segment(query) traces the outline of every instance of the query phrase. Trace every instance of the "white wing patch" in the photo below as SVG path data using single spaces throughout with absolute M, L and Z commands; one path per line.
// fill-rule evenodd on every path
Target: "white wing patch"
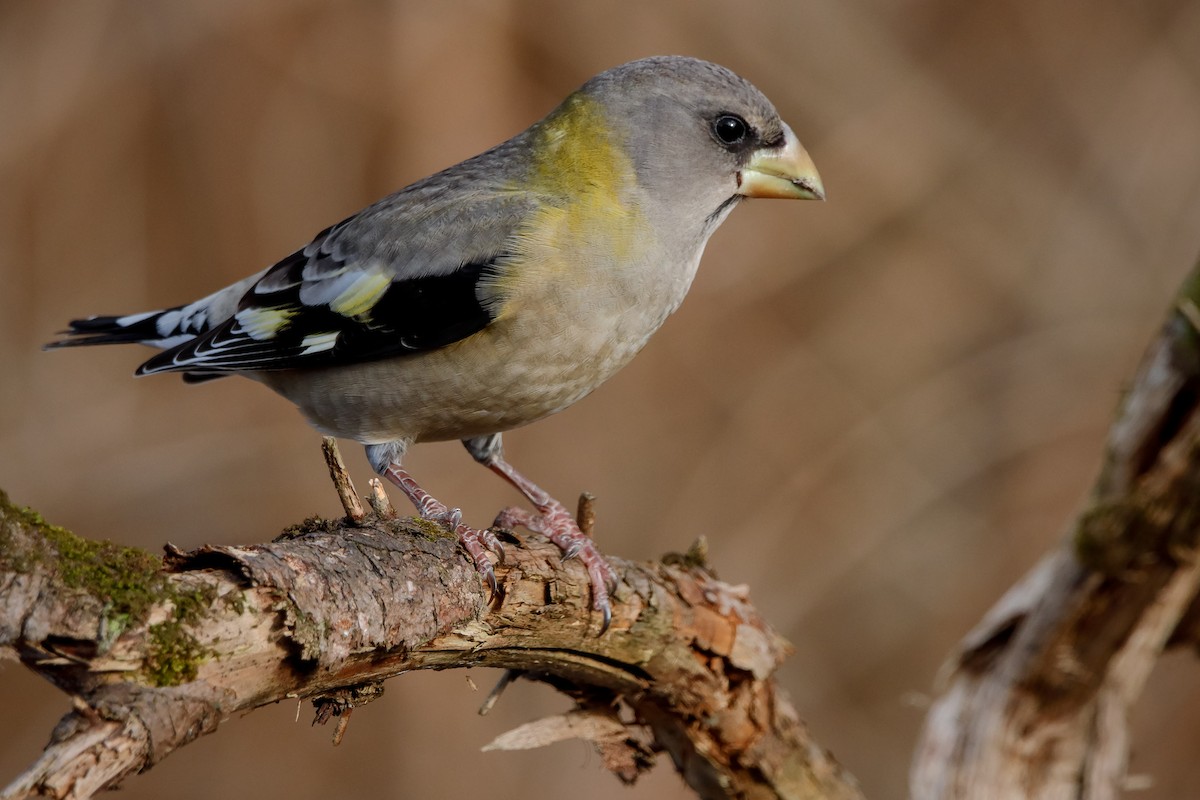
M 241 309 L 234 315 L 241 330 L 252 339 L 258 341 L 270 340 L 287 327 L 289 321 L 296 313 L 295 309 L 281 308 L 252 308 Z
M 303 356 L 330 350 L 336 345 L 339 336 L 339 332 L 325 332 L 305 336 L 301 343 L 302 350 L 298 355 Z
M 157 332 L 162 336 L 166 337 L 177 331 L 183 315 L 183 309 L 177 309 L 162 313 L 155 323 Z
M 158 334 L 165 339 L 183 334 L 195 335 L 203 330 L 207 322 L 208 305 L 213 298 L 209 297 L 182 307 L 161 313 L 155 321 L 155 327 Z
M 159 311 L 151 311 L 123 316 L 116 320 L 116 324 L 123 328 L 128 327 L 142 321 L 153 317 L 160 313 Z M 93 319 L 96 317 L 91 317 L 88 319 Z

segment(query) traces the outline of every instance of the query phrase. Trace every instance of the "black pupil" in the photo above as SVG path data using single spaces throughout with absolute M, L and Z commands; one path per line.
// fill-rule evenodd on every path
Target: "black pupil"
M 747 125 L 741 118 L 731 115 L 723 115 L 717 119 L 714 126 L 717 137 L 725 144 L 735 144 L 739 142 L 747 135 Z

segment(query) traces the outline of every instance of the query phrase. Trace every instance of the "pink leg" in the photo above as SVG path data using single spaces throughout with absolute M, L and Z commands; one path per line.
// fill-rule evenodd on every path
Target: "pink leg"
M 497 451 L 486 452 L 481 461 L 516 488 L 533 504 L 539 513 L 535 515 L 521 509 L 512 508 L 502 511 L 496 521 L 496 526 L 507 527 L 518 524 L 545 535 L 562 551 L 564 560 L 578 558 L 588 572 L 592 588 L 592 606 L 603 615 L 601 634 L 607 630 L 611 621 L 611 608 L 609 593 L 616 583 L 615 575 L 611 567 L 590 538 L 581 532 L 574 518 L 564 506 L 518 472 Z
M 449 508 L 421 488 L 407 471 L 399 463 L 391 462 L 380 473 L 403 491 L 417 509 L 421 517 L 444 525 L 453 531 L 472 559 L 477 569 L 485 578 L 494 595 L 499 595 L 499 589 L 487 551 L 492 550 L 503 562 L 504 554 L 502 545 L 491 530 L 480 531 L 461 523 L 461 510 Z

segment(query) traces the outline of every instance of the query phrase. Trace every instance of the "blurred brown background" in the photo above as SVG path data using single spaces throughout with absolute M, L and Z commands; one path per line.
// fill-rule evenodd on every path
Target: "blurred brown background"
M 1059 536 L 1090 482 L 1120 388 L 1200 248 L 1200 4 L 1175 0 L 963 3 L 956 0 L 571 4 L 540 0 L 445 3 L 83 0 L 0 5 L 0 488 L 79 533 L 148 547 L 262 540 L 309 513 L 337 514 L 314 434 L 285 402 L 245 380 L 187 387 L 172 378 L 128 379 L 144 353 L 130 348 L 42 354 L 37 348 L 74 315 L 146 310 L 193 299 L 273 262 L 323 227 L 396 188 L 518 132 L 594 72 L 649 53 L 686 53 L 722 62 L 751 79 L 772 98 L 814 156 L 830 193 L 828 204 L 748 203 L 717 233 L 688 302 L 632 366 L 578 407 L 508 438 L 514 462 L 568 502 L 583 487 L 599 495 L 601 546 L 613 555 L 649 560 L 707 533 L 721 576 L 751 586 L 758 605 L 798 648 L 781 677 L 814 731 L 878 799 L 904 797 L 907 763 L 938 668 L 955 641 Z M 289 797 L 688 798 L 667 764 L 626 792 L 579 742 L 519 755 L 478 752 L 496 734 L 567 705 L 544 688 L 518 684 L 484 720 L 463 673 L 409 675 L 389 683 L 385 699 L 357 713 L 341 748 L 292 706 L 266 708 L 185 749 L 126 785 L 123 798 Z M 1200 663 L 1176 654 L 1165 658 L 1137 712 L 1133 771 L 1154 778 L 1148 799 L 1200 794 Z M 67 701 L 14 663 L 0 663 L 0 784 L 34 758 Z M 419 446 L 408 462 L 431 490 L 481 525 L 515 496 L 455 444 Z M 346 447 L 361 486 L 370 474 L 357 447 Z M 484 689 L 496 676 L 477 670 L 471 678 Z

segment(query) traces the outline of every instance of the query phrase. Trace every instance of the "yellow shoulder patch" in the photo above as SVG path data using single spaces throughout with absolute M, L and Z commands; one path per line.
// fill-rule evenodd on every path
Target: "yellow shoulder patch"
M 530 177 L 531 189 L 568 198 L 582 193 L 595 194 L 615 202 L 619 200 L 622 190 L 633 178 L 633 164 L 616 141 L 599 104 L 582 94 L 577 94 L 568 98 L 538 130 L 534 144 L 535 158 L 533 172 Z
M 533 160 L 523 188 L 538 199 L 538 207 L 524 220 L 509 241 L 509 252 L 481 282 L 481 295 L 498 321 L 516 312 L 528 299 L 559 291 L 553 287 L 565 281 L 604 280 L 605 273 L 638 263 L 635 254 L 644 244 L 647 230 L 639 207 L 635 168 L 619 136 L 612 129 L 600 104 L 585 95 L 572 95 L 535 130 L 531 140 Z
M 538 249 L 572 252 L 578 257 L 604 253 L 613 261 L 625 261 L 634 248 L 642 228 L 639 209 L 634 205 L 636 178 L 633 164 L 598 103 L 585 95 L 577 94 L 568 98 L 539 128 L 534 141 L 534 161 L 529 181 L 531 189 L 546 200 L 545 205 L 532 215 L 517 235 L 517 251 L 530 256 Z

